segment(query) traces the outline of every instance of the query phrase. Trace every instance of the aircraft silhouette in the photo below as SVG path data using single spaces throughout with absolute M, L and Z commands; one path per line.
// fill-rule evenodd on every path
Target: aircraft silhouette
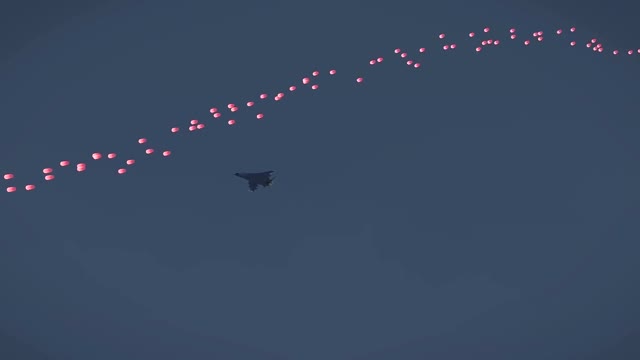
M 272 186 L 271 185 L 274 179 L 270 175 L 275 171 L 265 171 L 267 172 L 251 173 L 235 173 L 234 175 L 244 179 L 248 181 L 249 185 L 249 191 L 254 191 L 258 188 L 258 184 L 264 187 Z

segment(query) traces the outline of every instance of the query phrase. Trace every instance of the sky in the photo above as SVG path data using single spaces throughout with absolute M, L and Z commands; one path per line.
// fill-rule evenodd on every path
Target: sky
M 0 173 L 14 172 L 16 184 L 37 183 L 35 192 L 0 193 L 0 358 L 20 360 L 203 359 L 523 359 L 637 359 L 640 355 L 640 303 L 638 250 L 640 204 L 637 102 L 638 56 L 594 54 L 583 43 L 596 36 L 609 49 L 640 48 L 635 6 L 626 2 L 499 1 L 395 2 L 212 1 L 166 0 L 130 2 L 114 1 L 17 2 L 3 6 L 0 17 Z M 210 116 L 208 109 L 287 91 L 283 101 L 260 104 L 261 121 L 245 108 L 237 113 L 234 127 Z M 251 193 L 234 172 L 276 170 L 274 186 Z M 481 33 L 486 25 L 505 44 L 476 53 L 467 32 Z M 545 42 L 526 47 L 509 43 L 506 35 L 513 26 L 522 34 L 544 29 Z M 399 46 L 416 58 L 422 45 L 428 49 L 419 69 L 408 67 L 392 50 Z M 577 26 L 575 49 L 555 37 L 554 29 Z M 151 148 L 172 150 L 171 157 L 145 156 L 137 138 L 148 137 Z M 62 159 L 89 164 L 83 174 L 55 166 Z M 316 92 L 304 87 L 299 80 L 318 69 Z M 455 51 L 440 51 L 439 32 L 459 45 Z M 199 132 L 184 131 L 190 119 L 199 119 L 208 126 Z M 124 176 L 114 172 L 127 157 L 138 160 Z M 90 160 L 95 151 L 119 153 L 117 160 Z M 44 167 L 55 167 L 56 180 L 46 183 L 41 178 Z M 370 67 L 368 60 L 384 56 L 384 62 Z

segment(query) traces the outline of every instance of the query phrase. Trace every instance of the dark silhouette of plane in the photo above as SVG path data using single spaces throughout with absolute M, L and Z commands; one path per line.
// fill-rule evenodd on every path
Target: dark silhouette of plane
M 253 173 L 235 173 L 234 175 L 242 178 L 248 181 L 249 185 L 249 191 L 254 191 L 258 188 L 258 184 L 264 187 L 272 186 L 271 185 L 274 179 L 270 175 L 275 171 L 265 171 L 267 172 Z

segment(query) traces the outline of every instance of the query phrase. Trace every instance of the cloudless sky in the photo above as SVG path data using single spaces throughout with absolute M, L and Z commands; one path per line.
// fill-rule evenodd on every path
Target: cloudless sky
M 134 2 L 17 2 L 2 9 L 2 50 L 0 54 L 0 172 L 15 172 L 17 184 L 36 181 L 36 192 L 0 193 L 0 358 L 20 360 L 239 359 L 636 359 L 640 354 L 638 266 L 640 153 L 637 110 L 638 56 L 593 54 L 583 43 L 596 36 L 610 49 L 640 48 L 634 5 L 609 3 L 501 2 L 458 0 L 443 2 L 172 1 Z M 232 127 L 212 118 L 207 109 L 255 100 L 262 91 L 271 94 L 287 92 L 282 102 L 262 105 L 263 121 L 243 108 Z M 234 172 L 277 170 L 274 186 L 251 193 Z M 505 44 L 476 53 L 467 33 L 486 26 Z M 506 35 L 512 26 L 522 35 L 544 29 L 545 42 L 527 47 L 510 43 Z M 392 51 L 399 46 L 415 56 L 422 45 L 428 48 L 419 70 L 407 67 Z M 556 39 L 555 28 L 577 26 L 575 49 Z M 138 137 L 147 137 L 152 148 L 173 150 L 170 158 L 144 156 Z M 208 123 L 201 132 L 170 134 L 170 126 L 185 126 L 193 118 Z M 55 166 L 62 159 L 89 163 L 84 174 Z M 300 79 L 319 69 L 317 92 L 302 86 Z M 124 177 L 116 175 L 117 164 L 131 157 L 138 161 Z M 457 43 L 455 52 L 441 52 L 440 32 Z M 119 153 L 117 160 L 89 160 L 94 151 Z M 56 167 L 56 181 L 44 183 L 41 169 Z M 367 61 L 380 55 L 386 60 L 372 68 Z M 300 88 L 292 94 L 285 90 L 293 83 Z

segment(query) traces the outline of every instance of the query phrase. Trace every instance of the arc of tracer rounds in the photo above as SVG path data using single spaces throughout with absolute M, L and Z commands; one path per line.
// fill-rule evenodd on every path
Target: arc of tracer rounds
M 519 43 L 525 47 L 529 47 L 537 43 L 543 43 L 547 34 L 542 30 L 524 33 L 520 33 L 514 28 L 510 28 L 506 38 L 500 39 L 493 35 L 493 30 L 489 27 L 485 27 L 479 32 L 469 32 L 462 38 L 473 43 L 470 49 L 478 53 L 484 49 L 503 46 L 509 43 Z M 393 54 L 397 56 L 408 66 L 417 69 L 421 67 L 420 58 L 437 51 L 454 52 L 460 51 L 460 45 L 454 41 L 445 33 L 440 33 L 434 38 L 442 43 L 430 50 L 427 46 L 418 47 L 412 56 L 411 51 L 398 48 L 393 49 Z M 227 115 L 226 123 L 230 126 L 236 125 L 236 113 L 253 109 L 270 100 L 268 93 L 261 93 L 253 99 L 242 103 L 229 103 L 224 106 L 209 108 L 210 120 L 215 120 Z M 277 92 L 270 98 L 275 102 L 280 102 L 286 97 L 286 93 L 294 93 L 301 87 L 307 87 L 313 91 L 319 89 L 319 85 L 316 80 L 321 74 L 319 70 L 313 70 L 310 75 L 302 78 L 299 84 L 287 86 L 286 91 Z M 623 50 L 614 49 L 607 52 L 605 45 L 596 38 L 591 38 L 584 41 L 584 46 L 597 54 L 610 54 L 615 55 L 626 54 L 630 56 L 640 54 L 640 48 Z M 185 128 L 190 132 L 197 132 L 205 129 L 207 124 L 197 119 L 191 119 Z M 146 156 L 154 156 L 155 152 L 154 147 L 148 146 L 148 138 L 140 137 L 137 144 L 145 146 L 144 152 Z M 136 159 L 127 159 L 121 167 L 117 168 L 115 174 L 123 175 L 127 173 L 127 167 L 132 166 L 136 163 Z M 46 182 L 56 179 L 54 167 L 46 167 L 42 171 Z M 386 60 L 381 55 L 368 60 L 369 66 L 378 66 Z M 87 171 L 87 162 L 76 162 L 76 172 L 81 173 Z M 3 175 L 2 179 L 7 182 L 16 182 L 16 177 L 14 173 L 8 172 Z M 104 159 L 103 153 L 95 152 L 90 155 L 93 161 Z M 566 34 L 561 28 L 551 32 L 551 36 L 562 37 Z M 23 186 L 26 191 L 32 191 L 36 189 L 36 184 L 30 183 Z M 70 167 L 71 161 L 63 160 L 58 163 L 60 168 Z M 6 192 L 11 193 L 18 191 L 18 187 L 14 185 L 6 186 Z M 265 118 L 264 112 L 256 111 L 254 116 L 258 121 Z M 117 160 L 117 153 L 107 153 L 106 160 Z M 355 83 L 360 84 L 364 83 L 364 76 L 355 75 Z M 180 132 L 181 126 L 174 126 L 169 129 L 171 133 L 176 134 Z M 567 40 L 569 46 L 574 47 L 578 46 L 578 41 L 574 39 Z M 161 153 L 163 157 L 168 157 L 173 153 L 165 148 Z M 576 31 L 576 27 L 570 27 L 568 32 L 573 35 Z M 328 75 L 337 75 L 337 70 L 330 69 Z

